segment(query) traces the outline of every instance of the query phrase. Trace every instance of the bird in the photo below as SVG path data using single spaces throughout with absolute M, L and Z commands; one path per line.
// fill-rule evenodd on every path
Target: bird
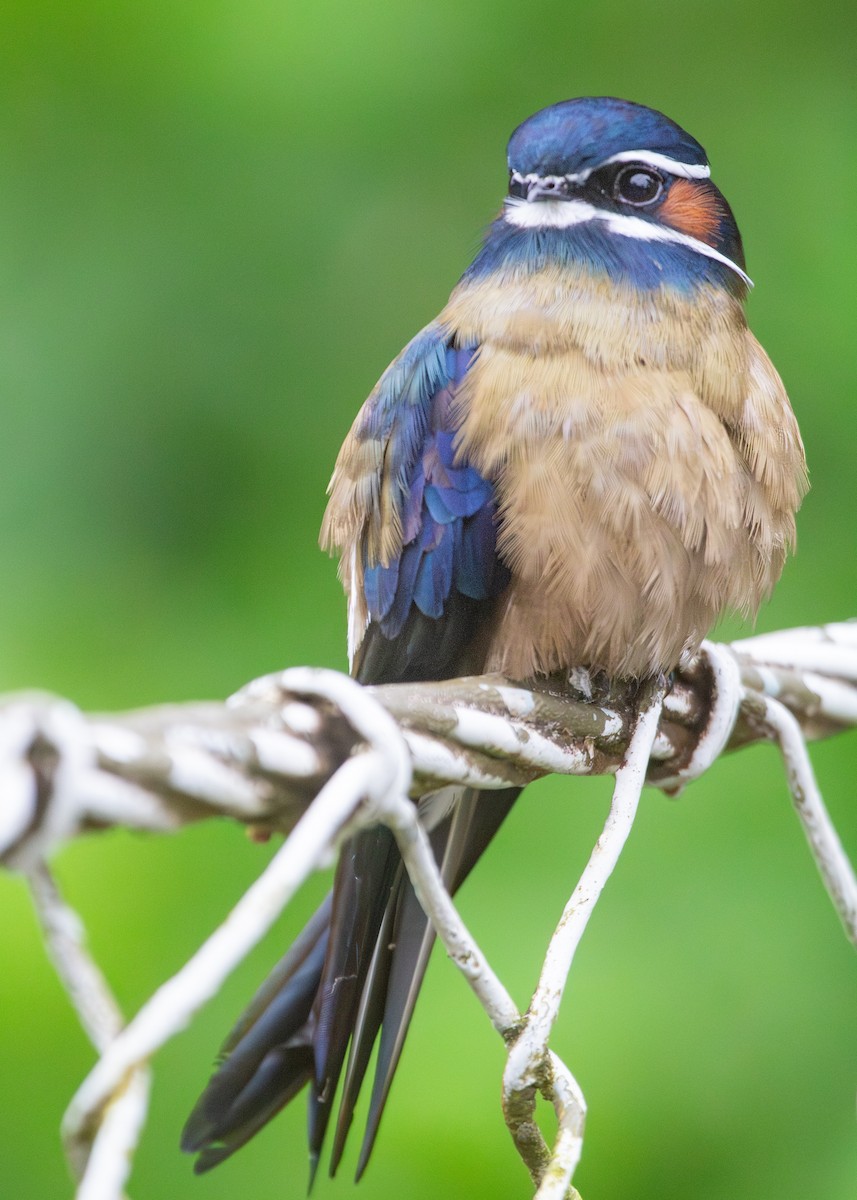
M 751 284 L 733 211 L 713 181 L 704 147 L 676 123 L 652 107 L 612 97 L 581 97 L 545 107 L 516 127 L 508 144 L 508 194 L 442 312 L 395 357 L 360 410 L 336 460 L 321 535 L 322 546 L 340 555 L 340 574 L 348 599 L 348 641 L 352 673 L 360 683 L 421 682 L 492 671 L 519 681 L 577 671 L 634 686 L 668 676 L 695 653 L 718 617 L 732 611 L 752 618 L 773 587 L 795 540 L 795 515 L 808 484 L 800 433 L 781 379 L 747 324 L 744 305 Z M 357 1177 L 367 1165 L 434 937 L 415 897 L 389 830 L 380 826 L 358 832 L 341 848 L 332 892 L 268 979 L 226 1041 L 214 1073 L 185 1126 L 182 1145 L 202 1172 L 227 1159 L 306 1086 L 311 1182 L 335 1111 L 330 1174 L 338 1167 L 374 1045 L 380 1043 Z M 445 789 L 420 803 L 447 888 L 455 892 L 494 836 L 519 793 Z

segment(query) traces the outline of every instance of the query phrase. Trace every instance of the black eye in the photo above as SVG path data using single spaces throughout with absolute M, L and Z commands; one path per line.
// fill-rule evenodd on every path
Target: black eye
M 647 205 L 658 199 L 663 191 L 663 179 L 658 173 L 648 168 L 633 165 L 622 168 L 616 175 L 613 184 L 613 195 L 615 199 L 636 206 Z

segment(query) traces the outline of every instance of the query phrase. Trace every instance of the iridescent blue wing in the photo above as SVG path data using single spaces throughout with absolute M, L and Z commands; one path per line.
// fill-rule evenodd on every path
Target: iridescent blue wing
M 363 682 L 434 679 L 477 669 L 487 608 L 505 586 L 509 575 L 496 556 L 496 509 L 492 484 L 456 455 L 457 395 L 477 348 L 453 346 L 439 326 L 431 325 L 414 339 L 384 374 L 356 420 L 337 462 L 322 538 L 326 545 L 341 552 L 343 580 L 350 596 L 350 639 L 354 673 Z

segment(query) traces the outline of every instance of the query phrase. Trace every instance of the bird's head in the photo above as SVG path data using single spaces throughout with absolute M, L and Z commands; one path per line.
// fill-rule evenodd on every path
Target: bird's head
M 745 272 L 741 237 L 728 203 L 711 180 L 706 154 L 701 145 L 672 120 L 645 106 L 613 98 L 597 97 L 563 101 L 540 111 L 517 127 L 508 145 L 509 193 L 492 235 L 519 259 L 537 247 L 541 255 L 555 251 L 624 276 L 644 288 L 665 283 L 690 286 L 715 275 L 740 293 L 751 283 Z

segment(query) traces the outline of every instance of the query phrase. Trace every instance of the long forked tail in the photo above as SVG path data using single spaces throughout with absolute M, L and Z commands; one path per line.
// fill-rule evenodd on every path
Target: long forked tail
M 316 1170 L 342 1072 L 348 1058 L 331 1151 L 330 1172 L 333 1176 L 341 1159 L 358 1095 L 380 1030 L 380 1043 L 367 1123 L 357 1169 L 359 1179 L 368 1161 L 435 936 L 414 894 L 390 832 L 380 827 L 357 834 L 341 851 L 333 890 L 258 992 L 223 1045 L 216 1070 L 186 1123 L 181 1149 L 197 1154 L 197 1174 L 213 1168 L 241 1147 L 286 1104 L 310 1083 L 308 1136 L 312 1178 Z M 491 793 L 464 791 L 450 814 L 432 831 L 432 845 L 448 889 L 456 891 L 492 838 L 519 793 L 517 788 Z

